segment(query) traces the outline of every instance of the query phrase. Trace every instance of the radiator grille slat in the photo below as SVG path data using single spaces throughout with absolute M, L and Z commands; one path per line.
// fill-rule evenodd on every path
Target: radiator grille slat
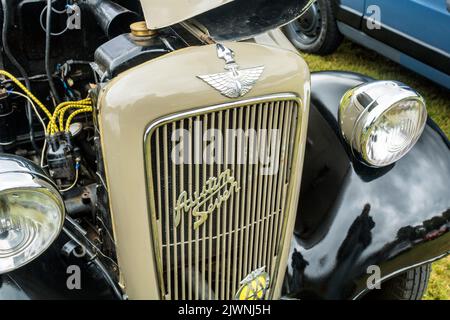
M 206 243 L 204 242 L 203 241 L 202 248 L 202 299 L 205 299 L 210 297 L 210 289 L 207 287 L 206 282 L 207 271 L 206 266 Z M 208 128 L 208 115 L 204 115 L 203 118 L 203 129 L 205 133 Z M 203 164 L 203 174 L 202 184 L 203 186 L 206 182 L 207 172 L 207 166 Z M 197 192 L 200 192 L 199 176 L 196 177 L 197 181 L 196 188 Z M 203 227 L 203 239 L 206 239 L 206 227 Z M 203 142 L 203 148 L 206 148 L 206 142 L 207 141 Z M 199 293 L 196 293 L 196 299 L 198 299 Z M 205 290 L 208 290 L 207 294 L 205 294 L 207 291 Z
M 171 298 L 172 287 L 171 280 L 171 269 L 170 246 L 166 246 L 165 255 L 165 268 L 167 269 L 166 276 L 166 282 L 167 286 L 166 289 L 166 293 L 169 299 Z M 169 158 L 168 153 L 168 148 L 167 127 L 163 127 L 163 146 L 164 154 L 163 152 L 164 160 L 164 172 L 168 172 L 168 162 Z M 169 193 L 168 180 L 164 178 L 164 189 L 165 203 L 168 204 L 169 202 Z M 170 224 L 165 222 L 165 244 L 170 243 Z M 169 206 L 165 204 L 165 221 L 169 222 L 170 220 Z M 162 190 L 158 190 L 158 194 L 160 194 Z M 158 213 L 162 207 L 156 210 Z
M 170 160 L 172 173 L 171 171 L 172 182 L 171 184 L 172 196 L 172 207 L 174 204 L 178 193 L 176 189 L 178 184 L 177 173 L 177 166 L 175 162 Z M 173 243 L 178 243 L 178 228 L 172 227 L 173 236 Z M 174 282 L 177 283 L 179 269 L 177 266 L 178 263 L 176 263 L 173 268 L 174 274 Z M 177 248 L 172 247 L 171 249 L 173 252 L 173 261 L 178 262 L 178 252 Z M 178 296 L 179 285 L 175 285 L 173 288 L 174 293 L 174 298 L 176 301 L 179 297 Z M 176 131 L 176 123 L 172 123 L 172 132 Z M 175 224 L 172 222 L 172 226 Z M 183 219 L 184 214 L 181 218 Z
M 283 102 L 283 109 L 281 123 L 283 127 L 283 139 L 281 143 L 280 154 L 280 169 L 279 173 L 277 177 L 277 186 L 276 190 L 275 195 L 284 193 L 282 188 L 283 176 L 285 168 L 282 164 L 284 163 L 284 159 L 285 155 L 284 154 L 285 150 L 284 146 L 285 146 L 287 140 L 286 136 L 287 126 L 288 121 L 289 105 Z M 271 251 L 271 255 L 274 256 L 277 251 L 277 247 L 278 243 L 276 241 L 278 238 L 278 232 L 279 226 L 282 222 L 278 213 L 275 218 L 274 231 L 272 242 L 273 245 Z M 276 201 L 272 210 L 277 210 L 275 211 L 281 210 L 280 206 L 281 198 L 276 196 Z M 271 265 L 272 273 L 274 265 Z
M 242 251 L 242 246 L 238 247 L 241 232 L 235 232 L 234 236 L 233 265 L 232 287 L 232 291 L 236 293 L 237 287 L 237 282 L 239 269 L 238 264 L 241 260 L 238 261 L 238 248 Z M 241 220 L 240 203 L 240 193 L 235 195 L 234 202 L 235 222 L 234 226 L 234 230 L 238 230 L 240 225 Z M 237 126 L 233 126 L 233 129 L 243 128 L 243 109 L 234 110 L 233 121 L 234 124 L 237 124 Z M 242 181 L 242 170 L 240 165 L 235 165 L 233 172 L 236 172 L 236 178 L 238 181 Z M 236 153 L 235 158 L 237 163 L 240 163 L 241 153 Z M 235 145 L 237 150 L 242 147 L 242 143 L 240 144 Z
M 150 139 L 151 161 L 148 165 L 152 173 L 151 187 L 156 217 L 152 227 L 155 234 L 160 273 L 162 277 L 161 290 L 164 299 L 233 299 L 245 277 L 254 270 L 265 267 L 270 277 L 274 280 L 280 251 L 283 230 L 288 214 L 286 204 L 294 145 L 294 137 L 297 131 L 298 113 L 298 102 L 294 99 L 280 99 L 218 110 L 160 123 L 152 132 Z M 201 213 L 213 208 L 204 223 L 196 227 L 200 215 L 194 216 L 193 207 L 186 210 L 176 210 L 184 193 L 188 199 L 197 199 L 213 177 L 218 178 L 225 172 L 229 172 L 238 184 L 236 190 L 230 188 L 228 197 L 217 203 L 218 196 L 224 197 L 226 188 L 219 188 L 197 204 L 197 212 Z M 172 160 L 172 155 L 179 155 L 178 162 Z M 267 171 L 271 167 L 277 169 L 273 174 Z M 275 285 L 272 281 L 270 289 Z
M 257 188 L 258 186 L 256 205 L 258 220 L 261 220 L 261 223 L 256 225 L 256 233 L 255 238 L 256 246 L 255 248 L 256 252 L 254 258 L 254 265 L 262 265 L 261 256 L 262 252 L 261 247 L 261 235 L 262 229 L 265 223 L 265 216 L 261 206 L 262 202 L 262 194 L 267 187 L 267 185 L 263 183 L 265 177 L 268 177 L 265 175 L 259 174 Z M 267 122 L 268 114 L 268 109 L 267 104 L 264 104 L 263 109 L 262 124 L 260 128 L 260 132 L 258 133 L 259 143 L 258 141 L 259 149 L 259 154 L 264 153 L 265 149 L 265 144 L 267 143 L 265 136 L 266 132 L 261 130 L 268 130 Z M 259 162 L 259 170 L 263 170 L 264 163 Z
M 251 222 L 255 221 L 255 211 L 251 210 L 253 190 L 253 176 L 254 166 L 249 164 L 249 175 L 243 179 L 247 179 L 247 189 L 245 193 L 249 196 L 244 201 L 246 204 L 247 221 L 246 222 L 247 227 L 246 230 L 245 243 L 244 247 L 245 249 L 244 262 L 244 266 L 243 277 L 250 272 L 251 266 L 249 265 L 250 257 L 250 253 L 253 252 L 253 241 L 251 233 L 253 226 Z M 252 149 L 255 145 L 255 136 L 251 135 L 249 140 L 249 144 L 248 163 L 252 163 L 250 162 L 253 161 L 253 154 Z M 251 115 L 250 128 L 255 128 L 256 124 L 256 106 L 252 106 L 251 111 Z
M 192 245 L 193 246 L 192 240 L 193 226 L 192 219 L 189 219 L 188 226 L 188 266 L 187 264 L 188 270 L 188 284 L 192 286 L 193 280 L 193 268 L 192 270 L 193 263 Z M 189 194 L 192 194 L 193 180 L 193 166 L 188 166 L 188 184 Z M 189 151 L 188 158 L 192 158 L 192 149 L 194 144 L 192 139 L 189 139 Z M 189 131 L 193 130 L 193 121 L 191 117 L 188 121 L 189 125 Z M 192 290 L 188 290 L 187 295 L 189 300 L 192 300 Z M 195 285 L 198 289 L 198 276 L 195 279 Z M 196 244 L 198 243 L 196 240 Z
M 273 212 L 272 201 L 275 197 L 274 193 L 275 189 L 274 184 L 276 180 L 272 174 L 269 178 L 269 183 L 267 191 L 268 196 L 266 200 L 267 200 L 267 208 L 269 212 Z M 282 107 L 282 102 L 277 102 L 274 107 L 275 109 L 274 116 L 273 129 L 279 127 L 279 123 L 280 111 Z M 264 253 L 271 252 L 272 244 L 272 239 L 271 235 L 273 230 L 274 223 L 268 223 L 269 226 L 267 236 L 268 240 L 267 244 L 267 248 Z M 271 270 L 271 266 L 272 262 L 270 258 L 267 266 L 268 270 Z M 278 149 L 278 141 L 275 141 L 274 144 L 276 149 Z M 275 162 L 278 162 L 278 157 Z M 271 256 L 269 253 L 269 257 Z
M 226 242 L 227 240 L 227 257 L 226 261 L 227 261 L 225 272 L 226 272 L 226 279 L 224 278 L 226 285 L 226 291 L 225 293 L 228 300 L 231 295 L 230 289 L 231 283 L 230 284 L 231 278 L 231 260 L 232 244 L 233 236 L 228 236 Z M 235 160 L 229 159 L 231 148 L 230 142 L 228 139 L 226 142 L 226 166 L 230 162 L 234 163 L 231 167 L 232 172 L 236 172 L 234 162 L 235 164 Z M 232 117 L 233 111 L 227 110 L 226 113 L 226 122 L 225 127 L 233 129 L 230 124 L 230 118 Z M 228 229 L 231 230 L 233 229 L 233 219 L 235 218 L 233 214 L 228 214 Z M 228 208 L 232 209 L 235 195 L 233 194 L 230 199 L 230 203 L 226 205 L 225 212 L 228 212 Z

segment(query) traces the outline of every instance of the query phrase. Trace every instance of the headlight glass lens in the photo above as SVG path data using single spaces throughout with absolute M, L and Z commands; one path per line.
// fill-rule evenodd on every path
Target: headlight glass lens
M 44 250 L 48 248 L 58 235 L 61 229 L 64 214 L 60 199 L 48 189 L 42 188 L 33 188 L 31 189 L 12 189 L 4 191 L 0 193 L 0 273 L 4 273 L 16 269 L 32 260 L 41 254 Z
M 415 90 L 399 82 L 389 81 L 375 81 L 360 85 L 347 91 L 341 99 L 339 110 L 339 123 L 342 135 L 349 145 L 355 158 L 372 167 L 382 167 L 387 166 L 399 160 L 409 152 L 421 136 L 426 125 L 427 113 L 425 101 Z
M 362 148 L 364 159 L 374 166 L 385 166 L 397 161 L 405 155 L 414 145 L 422 133 L 427 114 L 423 105 L 420 101 L 414 100 L 406 100 L 396 104 L 380 116 L 368 129 L 366 133 L 363 133 Z

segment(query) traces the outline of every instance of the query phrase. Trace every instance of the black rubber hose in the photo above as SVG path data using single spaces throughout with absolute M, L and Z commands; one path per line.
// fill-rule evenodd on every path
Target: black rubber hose
M 58 105 L 61 101 L 55 85 L 50 67 L 50 62 L 51 40 L 51 22 L 52 4 L 52 0 L 47 0 L 47 4 L 46 27 L 46 32 L 45 55 L 45 67 L 46 73 L 51 91 Z
M 95 253 L 89 248 L 81 243 L 80 238 L 85 238 L 87 243 L 90 243 L 90 241 L 84 234 L 80 232 L 80 230 L 77 225 L 70 217 L 66 216 L 66 220 L 73 229 L 75 231 L 79 233 L 77 238 L 72 232 L 72 231 L 65 227 L 63 227 L 63 232 L 73 241 L 83 248 L 83 249 L 90 261 L 94 263 L 102 274 L 114 293 L 118 300 L 124 300 L 124 296 L 119 287 L 113 279 L 103 264 L 100 260 L 96 253 Z
M 11 51 L 8 44 L 7 38 L 9 30 L 9 12 L 7 3 L 7 0 L 1 0 L 2 7 L 3 11 L 3 20 L 2 37 L 3 49 L 6 55 L 9 60 L 15 67 L 19 72 L 25 83 L 26 88 L 31 91 L 31 86 L 30 81 L 26 72 L 24 68 L 20 64 L 14 56 Z M 32 108 L 31 104 L 27 101 L 26 109 L 26 113 L 28 121 L 30 141 L 34 150 L 35 150 L 38 155 L 40 151 L 35 141 L 33 123 L 33 119 Z

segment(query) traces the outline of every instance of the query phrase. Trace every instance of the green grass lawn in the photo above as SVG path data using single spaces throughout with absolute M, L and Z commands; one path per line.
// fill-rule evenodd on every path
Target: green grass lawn
M 345 40 L 336 53 L 329 56 L 323 57 L 307 54 L 302 55 L 308 63 L 311 71 L 332 70 L 341 70 L 357 72 L 367 75 L 380 80 L 398 80 L 416 89 L 419 93 L 423 95 L 427 102 L 428 113 L 439 125 L 450 138 L 450 92 L 442 88 L 430 81 L 369 50 Z M 450 256 L 434 264 L 429 286 L 425 298 L 429 300 L 443 299 L 450 300 Z

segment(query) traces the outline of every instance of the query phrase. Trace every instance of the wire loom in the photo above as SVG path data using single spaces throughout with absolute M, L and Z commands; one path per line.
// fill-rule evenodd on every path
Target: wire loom
M 71 123 L 75 116 L 84 113 L 88 113 L 93 112 L 92 101 L 90 98 L 88 98 L 78 101 L 70 101 L 61 103 L 57 106 L 52 114 L 44 104 L 35 96 L 15 77 L 10 73 L 4 70 L 0 70 L 0 74 L 14 82 L 44 113 L 48 117 L 49 121 L 48 125 L 45 131 L 45 135 L 53 135 L 57 133 L 62 131 L 69 132 Z M 70 115 L 64 124 L 64 117 L 66 112 L 71 109 L 78 109 Z M 59 127 L 57 124 L 57 119 L 59 122 Z

